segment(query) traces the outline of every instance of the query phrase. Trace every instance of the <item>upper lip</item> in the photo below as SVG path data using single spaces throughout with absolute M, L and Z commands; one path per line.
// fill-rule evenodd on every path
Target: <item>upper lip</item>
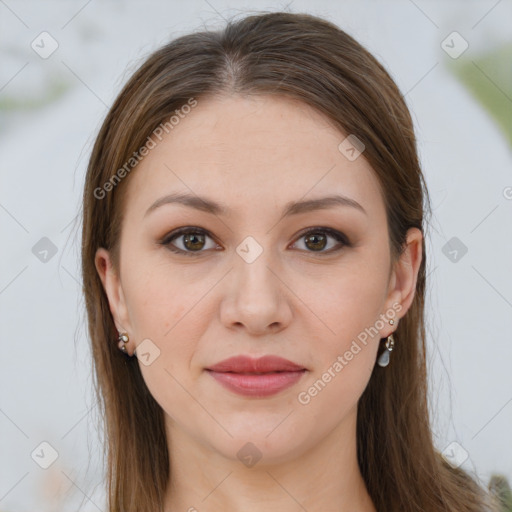
M 258 358 L 254 358 L 244 355 L 239 355 L 227 359 L 205 369 L 220 372 L 246 373 L 250 372 L 255 373 L 265 373 L 281 371 L 298 371 L 306 369 L 302 366 L 279 356 L 271 355 L 266 355 Z

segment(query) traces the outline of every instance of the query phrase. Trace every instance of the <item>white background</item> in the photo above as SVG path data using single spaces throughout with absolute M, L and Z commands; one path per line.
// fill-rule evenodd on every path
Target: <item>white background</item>
M 436 444 L 442 450 L 455 440 L 470 456 L 461 466 L 486 482 L 494 471 L 512 479 L 512 221 L 512 202 L 503 191 L 512 185 L 512 153 L 497 125 L 446 68 L 450 58 L 439 45 L 453 31 L 458 31 L 470 44 L 465 56 L 473 59 L 482 53 L 512 39 L 512 2 L 508 0 L 449 2 L 417 1 L 326 1 L 281 3 L 277 2 L 169 1 L 70 1 L 48 2 L 1 0 L 0 5 L 0 101 L 19 102 L 11 111 L 0 109 L 0 225 L 2 241 L 0 268 L 0 434 L 0 511 L 104 511 L 103 477 L 100 458 L 101 446 L 92 392 L 91 359 L 85 329 L 78 254 L 79 224 L 74 220 L 79 210 L 84 173 L 92 141 L 109 106 L 125 80 L 147 54 L 170 39 L 196 29 L 221 27 L 225 18 L 250 11 L 285 10 L 309 12 L 330 19 L 362 43 L 385 65 L 406 97 L 414 119 L 422 164 L 431 195 L 434 215 L 427 234 L 429 275 L 428 344 Z M 47 60 L 37 56 L 30 44 L 42 31 L 48 31 L 60 46 Z M 30 455 L 44 440 L 58 452 L 58 458 L 47 470 L 39 468 Z M 455 264 L 444 255 L 441 248 L 454 236 L 466 245 L 469 251 Z M 57 248 L 57 254 L 44 264 L 31 251 L 41 237 L 48 237 Z

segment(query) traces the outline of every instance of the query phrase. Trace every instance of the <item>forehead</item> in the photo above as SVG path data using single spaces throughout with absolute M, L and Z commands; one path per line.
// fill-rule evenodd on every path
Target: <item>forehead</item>
M 161 196 L 179 191 L 214 198 L 242 214 L 253 205 L 260 210 L 246 211 L 251 215 L 261 211 L 261 205 L 276 206 L 301 199 L 312 199 L 334 193 L 343 194 L 361 203 L 369 213 L 382 213 L 383 203 L 377 178 L 363 155 L 351 162 L 337 147 L 347 137 L 324 116 L 311 107 L 299 101 L 279 96 L 266 95 L 249 97 L 236 96 L 202 99 L 159 141 L 153 137 L 157 144 L 132 171 L 126 193 L 130 209 L 145 210 Z

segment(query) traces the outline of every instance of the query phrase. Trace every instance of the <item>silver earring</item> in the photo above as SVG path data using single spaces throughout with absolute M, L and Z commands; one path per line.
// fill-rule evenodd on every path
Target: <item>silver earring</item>
M 395 344 L 393 334 L 390 334 L 387 338 L 385 344 L 385 349 L 378 359 L 377 364 L 382 367 L 386 367 L 389 363 L 390 359 L 390 354 L 393 349 Z M 389 322 L 390 325 L 394 325 L 395 323 L 394 319 L 390 319 Z
M 128 353 L 126 349 L 126 343 L 128 343 L 129 339 L 129 337 L 127 333 L 119 333 L 118 340 L 118 348 L 123 352 L 128 355 Z
M 385 344 L 385 349 L 378 359 L 377 364 L 382 367 L 386 367 L 389 363 L 390 359 L 390 354 L 394 347 L 394 341 L 393 334 L 392 334 L 387 337 Z

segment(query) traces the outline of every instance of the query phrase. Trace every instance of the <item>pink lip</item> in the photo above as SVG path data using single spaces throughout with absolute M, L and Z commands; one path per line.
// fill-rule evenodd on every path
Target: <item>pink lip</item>
M 302 366 L 277 356 L 270 355 L 255 359 L 245 356 L 234 356 L 206 369 L 219 383 L 228 389 L 240 395 L 266 397 L 280 392 L 296 383 L 307 370 Z

